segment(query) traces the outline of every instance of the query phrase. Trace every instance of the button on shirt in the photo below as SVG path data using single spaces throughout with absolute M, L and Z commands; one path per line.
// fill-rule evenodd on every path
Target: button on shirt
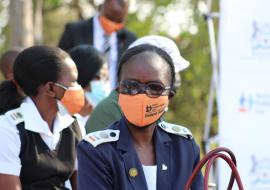
M 116 76 L 118 56 L 117 41 L 117 33 L 115 32 L 113 32 L 108 38 L 111 48 L 110 46 L 110 51 L 108 63 L 109 72 L 110 88 L 113 89 L 116 85 L 117 80 Z M 99 21 L 98 15 L 97 15 L 95 16 L 94 17 L 94 32 L 93 36 L 94 42 L 93 44 L 95 48 L 101 52 L 105 51 L 103 50 L 105 41 L 105 35 L 106 35 Z
M 19 110 L 23 117 L 23 120 L 25 125 L 25 129 L 34 132 L 39 133 L 42 139 L 51 150 L 55 149 L 60 139 L 61 131 L 70 126 L 74 120 L 70 115 L 61 115 L 57 113 L 53 126 L 53 132 L 51 132 L 47 123 L 42 118 L 33 101 L 28 97 L 27 97 L 21 105 Z M 21 143 L 19 133 L 17 129 L 16 125 L 9 120 L 7 115 L 1 115 L 0 118 L 0 167 L 0 173 L 18 176 L 20 175 L 21 163 L 19 156 L 21 147 Z M 83 135 L 85 134 L 84 129 L 80 126 Z

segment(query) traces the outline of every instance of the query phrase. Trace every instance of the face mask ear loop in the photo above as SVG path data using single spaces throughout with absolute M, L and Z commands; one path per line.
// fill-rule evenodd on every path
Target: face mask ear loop
M 164 121 L 164 116 L 162 115 L 157 121 L 156 123 L 157 125 L 162 122 Z
M 64 88 L 64 86 L 57 84 L 59 83 L 54 83 L 54 85 L 55 85 L 65 90 L 65 91 L 62 97 L 60 98 L 56 96 L 56 93 L 54 97 L 54 98 L 59 101 L 61 101 L 61 100 L 64 96 L 65 93 L 67 89 Z M 51 88 L 50 90 L 52 90 Z
M 54 96 L 55 99 L 59 101 L 61 101 L 61 99 L 56 96 Z

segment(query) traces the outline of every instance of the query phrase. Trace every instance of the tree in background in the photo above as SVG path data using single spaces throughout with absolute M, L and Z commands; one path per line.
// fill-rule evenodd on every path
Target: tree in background
M 30 46 L 34 44 L 34 40 L 33 19 L 33 4 L 32 0 L 20 0 L 14 1 L 16 0 L 11 0 L 9 8 L 10 8 L 9 14 L 10 32 L 10 46 L 13 47 L 26 47 Z

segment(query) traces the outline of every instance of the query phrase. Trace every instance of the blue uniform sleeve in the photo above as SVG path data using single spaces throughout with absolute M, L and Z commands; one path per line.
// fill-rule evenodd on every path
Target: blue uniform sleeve
M 109 168 L 105 163 L 104 157 L 102 155 L 98 150 L 98 148 L 93 147 L 91 144 L 85 141 L 83 141 L 79 143 L 77 151 L 78 161 L 78 189 L 83 190 L 92 190 L 90 189 L 97 190 L 111 190 L 113 189 L 111 172 L 110 174 L 108 167 Z
M 195 179 L 192 184 L 191 189 L 192 190 L 204 190 L 203 183 L 203 176 L 201 170 L 197 175 Z M 200 160 L 200 150 L 197 144 L 194 141 L 193 146 L 195 154 L 195 160 L 193 168 L 193 171 L 199 162 Z

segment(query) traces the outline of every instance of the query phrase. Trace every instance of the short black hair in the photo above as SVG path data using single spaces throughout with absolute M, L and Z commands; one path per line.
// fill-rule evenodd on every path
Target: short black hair
M 76 65 L 78 70 L 78 78 L 77 80 L 80 85 L 84 88 L 86 87 L 93 78 L 99 76 L 100 69 L 101 69 L 104 63 L 104 60 L 102 56 L 98 51 L 98 50 L 91 45 L 78 45 L 70 50 L 69 53 Z
M 55 47 L 41 46 L 33 46 L 22 51 L 17 57 L 14 64 L 14 68 L 13 72 L 14 74 L 14 78 L 22 89 L 26 95 L 32 96 L 36 96 L 38 92 L 38 86 L 45 84 L 50 81 L 55 82 L 59 79 L 61 68 L 65 60 L 69 55 L 65 52 L 59 48 Z
M 24 98 L 24 95 L 18 91 L 18 87 L 16 83 L 21 87 L 24 93 L 29 96 L 37 96 L 39 86 L 51 81 L 51 82 L 55 82 L 59 79 L 61 70 L 66 58 L 70 57 L 68 54 L 59 48 L 55 47 L 41 46 L 34 46 L 24 50 L 20 52 L 16 59 L 14 64 L 13 73 L 15 81 L 8 80 L 4 81 L 0 84 L 0 103 L 1 101 L 0 112 L 1 114 L 11 109 L 13 109 L 19 106 Z
M 119 63 L 117 74 L 118 80 L 120 80 L 121 73 L 123 65 L 128 62 L 129 59 L 136 55 L 146 51 L 155 53 L 158 55 L 169 65 L 171 73 L 171 89 L 173 89 L 175 81 L 175 70 L 173 62 L 171 58 L 168 53 L 160 48 L 157 47 L 149 44 L 144 44 L 136 46 L 135 46 L 125 51 L 121 57 Z

